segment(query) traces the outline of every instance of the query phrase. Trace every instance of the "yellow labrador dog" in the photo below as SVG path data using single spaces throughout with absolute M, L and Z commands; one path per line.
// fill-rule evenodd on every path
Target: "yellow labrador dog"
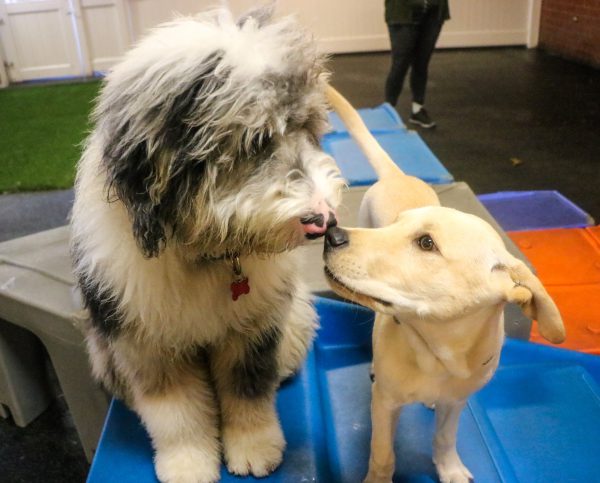
M 433 443 L 433 458 L 441 482 L 466 482 L 473 477 L 461 461 L 456 449 L 456 438 L 459 415 L 468 397 L 488 382 L 497 368 L 504 336 L 503 309 L 506 302 L 515 302 L 521 305 L 528 316 L 537 319 L 542 335 L 553 343 L 561 343 L 566 335 L 559 312 L 543 286 L 524 263 L 509 254 L 500 237 L 490 225 L 478 217 L 441 206 L 435 193 L 426 183 L 405 174 L 396 166 L 371 135 L 356 112 L 340 94 L 330 88 L 329 100 L 376 170 L 379 180 L 365 194 L 359 218 L 365 229 L 330 228 L 326 236 L 324 257 L 326 274 L 333 289 L 342 296 L 373 309 L 377 313 L 373 335 L 372 435 L 370 461 L 366 482 L 391 482 L 395 466 L 393 444 L 396 422 L 402 405 L 418 402 L 436 406 L 436 431 Z

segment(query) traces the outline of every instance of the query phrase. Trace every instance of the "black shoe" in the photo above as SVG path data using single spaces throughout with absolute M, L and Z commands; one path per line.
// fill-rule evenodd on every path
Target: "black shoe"
M 428 129 L 436 126 L 436 124 L 429 116 L 425 108 L 421 108 L 416 114 L 414 113 L 410 115 L 409 121 L 410 123 L 419 125 L 424 128 Z

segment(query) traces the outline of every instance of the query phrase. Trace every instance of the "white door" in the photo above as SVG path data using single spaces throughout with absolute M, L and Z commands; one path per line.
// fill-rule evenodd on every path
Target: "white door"
M 127 50 L 132 43 L 132 36 L 130 32 L 126 0 L 71 0 L 73 5 L 74 17 L 77 27 L 84 65 L 85 69 L 91 72 L 104 72 L 114 65 Z
M 14 82 L 35 79 L 85 75 L 77 40 L 75 33 L 74 19 L 69 0 L 0 0 L 0 39 L 4 48 L 4 53 L 9 79 Z

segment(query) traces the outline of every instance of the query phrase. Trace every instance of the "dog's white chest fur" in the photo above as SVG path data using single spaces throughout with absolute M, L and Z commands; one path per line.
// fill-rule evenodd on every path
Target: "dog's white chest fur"
M 476 314 L 463 320 L 454 322 L 451 326 L 439 326 L 445 322 L 417 321 L 407 321 L 398 323 L 393 317 L 378 314 L 374 336 L 374 366 L 375 374 L 382 379 L 380 383 L 398 396 L 403 403 L 418 402 L 432 404 L 440 400 L 459 400 L 464 398 L 487 382 L 497 366 L 503 338 L 503 319 L 500 305 L 489 314 Z

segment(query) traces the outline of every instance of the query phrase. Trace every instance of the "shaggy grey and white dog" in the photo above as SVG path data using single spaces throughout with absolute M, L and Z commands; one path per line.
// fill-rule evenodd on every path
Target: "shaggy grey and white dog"
M 218 480 L 222 452 L 231 473 L 265 476 L 280 464 L 285 443 L 274 405 L 275 392 L 281 379 L 299 368 L 313 337 L 316 319 L 308 292 L 299 277 L 297 247 L 307 238 L 319 237 L 332 222 L 342 182 L 333 160 L 320 150 L 318 141 L 327 126 L 325 89 L 328 78 L 311 37 L 290 19 L 271 22 L 267 11 L 255 11 L 236 23 L 225 9 L 190 18 L 182 18 L 158 28 L 129 53 L 107 76 L 94 114 L 95 126 L 78 167 L 72 224 L 74 265 L 90 316 L 87 339 L 94 375 L 141 416 L 154 445 L 156 474 L 164 482 L 201 482 Z

